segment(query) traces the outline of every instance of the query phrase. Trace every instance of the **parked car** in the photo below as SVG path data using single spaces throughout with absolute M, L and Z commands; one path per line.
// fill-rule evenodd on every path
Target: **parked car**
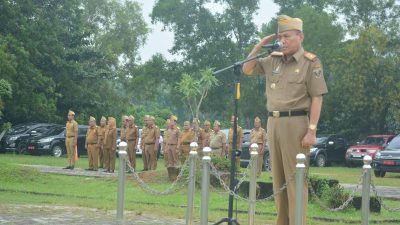
M 65 127 L 60 125 L 61 126 L 56 126 L 50 129 L 45 133 L 43 135 L 32 137 L 31 138 L 27 140 L 27 152 L 33 155 L 50 154 L 56 157 L 60 157 L 63 153 L 63 149 L 65 149 L 65 146 L 61 146 L 58 141 L 63 138 L 64 138 L 65 141 Z
M 323 167 L 328 165 L 332 162 L 344 162 L 345 158 L 346 150 L 348 149 L 349 145 L 347 141 L 343 136 L 335 134 L 329 135 L 317 135 L 316 143 L 310 150 L 310 164 L 314 164 L 319 167 Z
M 65 132 L 63 132 L 58 135 L 54 136 L 53 140 L 51 142 L 50 147 L 51 151 L 49 151 L 49 153 L 56 157 L 59 157 L 66 153 L 65 138 Z M 89 126 L 85 125 L 79 125 L 78 128 L 78 132 L 77 145 L 78 155 L 87 155 L 87 152 L 85 148 L 85 143 L 86 133 Z M 31 146 L 30 144 L 30 148 L 32 148 Z
M 251 156 L 250 155 L 250 136 L 251 130 L 247 129 L 243 129 L 243 136 L 242 151 L 240 157 L 240 167 L 245 168 L 247 167 L 250 161 Z M 264 170 L 268 170 L 270 169 L 269 156 L 269 151 L 268 144 L 267 146 L 266 144 L 263 158 L 264 158 L 263 168 Z M 226 135 L 226 138 L 228 138 L 228 135 L 229 129 L 224 129 L 220 130 Z
M 384 149 L 384 147 L 396 136 L 394 135 L 372 135 L 367 137 L 357 145 L 351 146 L 347 149 L 346 156 L 346 165 L 351 166 L 353 166 L 357 164 L 362 165 L 362 160 L 365 155 L 371 156 L 373 160 L 378 152 Z
M 56 126 L 56 124 L 44 123 L 27 123 L 23 124 L 17 125 L 11 128 L 7 131 L 3 137 L 0 142 L 0 150 L 4 152 L 9 151 L 15 151 L 18 153 L 24 153 L 27 148 L 26 140 L 31 137 L 40 135 L 45 132 L 52 127 Z
M 400 172 L 400 135 L 397 135 L 385 148 L 385 149 L 380 151 L 376 153 L 375 158 L 372 163 L 372 166 L 374 170 L 374 173 L 376 177 L 384 177 L 387 171 L 388 172 Z

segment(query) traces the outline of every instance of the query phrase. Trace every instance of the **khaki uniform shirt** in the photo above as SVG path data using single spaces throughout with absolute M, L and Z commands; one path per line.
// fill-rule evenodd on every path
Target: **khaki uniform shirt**
M 156 139 L 159 139 L 160 135 L 160 129 L 155 125 L 154 125 L 150 127 L 147 127 L 146 131 L 146 135 L 143 137 L 142 141 L 144 141 L 144 144 L 154 144 L 156 143 Z
M 210 136 L 213 131 L 210 128 L 207 132 L 204 128 L 203 131 L 201 135 L 202 137 L 203 143 L 203 147 L 209 147 L 210 145 Z
M 172 129 L 171 128 L 166 131 L 166 137 L 164 141 L 166 144 L 171 145 L 177 145 L 178 143 L 178 139 L 180 138 L 181 134 L 180 129 L 176 127 Z
M 120 130 L 120 133 L 121 141 L 126 141 L 126 131 L 127 127 L 123 126 L 122 126 Z
M 213 149 L 222 149 L 224 145 L 225 147 L 226 142 L 226 138 L 225 134 L 221 131 L 217 132 L 213 131 L 210 135 L 210 147 Z
M 98 131 L 97 126 L 92 126 L 94 127 L 89 127 L 86 134 L 85 145 L 90 144 L 97 144 L 98 142 Z
M 243 140 L 243 129 L 239 126 L 238 125 L 237 132 L 237 150 L 242 150 L 240 149 L 241 143 Z M 233 128 L 230 128 L 228 134 L 228 144 L 229 142 L 228 148 L 230 149 L 232 148 L 233 136 Z
M 134 141 L 138 140 L 138 136 L 139 132 L 137 127 L 133 125 L 132 127 L 127 127 L 125 130 L 125 136 L 127 141 Z
M 97 131 L 100 145 L 102 145 L 104 141 L 105 132 L 106 130 L 106 126 L 102 127 L 103 126 L 99 126 L 97 127 L 98 133 Z
M 254 128 L 252 130 L 250 134 L 250 145 L 254 143 L 258 144 L 263 146 L 263 150 L 267 140 L 267 135 L 266 130 L 260 127 L 258 130 Z
M 324 79 L 322 65 L 319 59 L 313 54 L 305 51 L 301 47 L 293 56 L 288 58 L 279 52 L 273 52 L 269 57 L 258 59 L 252 74 L 265 74 L 266 78 L 266 84 L 267 110 L 270 111 L 277 111 L 300 110 L 308 111 L 311 104 L 311 98 L 317 96 L 323 95 L 328 92 L 326 84 Z
M 191 129 L 187 130 L 183 130 L 181 134 L 181 137 L 180 142 L 181 140 L 181 145 L 190 145 L 190 143 L 194 141 L 195 137 L 195 134 L 193 130 Z
M 67 121 L 66 126 L 66 135 L 67 139 L 69 137 L 74 137 L 75 141 L 75 145 L 77 143 L 78 133 L 78 123 L 74 120 L 70 121 Z
M 104 145 L 105 148 L 110 149 L 116 150 L 117 135 L 117 131 L 116 128 L 111 128 L 113 129 L 107 128 L 105 132 Z

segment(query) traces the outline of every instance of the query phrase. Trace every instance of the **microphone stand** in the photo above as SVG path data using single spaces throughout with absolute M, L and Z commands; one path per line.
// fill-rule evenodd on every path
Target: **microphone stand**
M 240 75 L 242 71 L 241 69 L 243 64 L 250 61 L 260 58 L 272 52 L 272 50 L 268 50 L 268 51 L 246 59 L 242 61 L 239 61 L 225 68 L 213 72 L 214 75 L 218 74 L 226 70 L 233 69 L 235 75 L 234 96 L 234 126 L 233 135 L 231 160 L 230 171 L 230 187 L 229 200 L 228 213 L 228 217 L 222 219 L 218 222 L 213 225 L 221 224 L 225 222 L 229 225 L 240 225 L 236 218 L 233 218 L 233 201 L 234 197 L 233 193 L 235 186 L 236 161 L 235 159 L 237 151 L 237 123 L 238 105 L 240 98 Z

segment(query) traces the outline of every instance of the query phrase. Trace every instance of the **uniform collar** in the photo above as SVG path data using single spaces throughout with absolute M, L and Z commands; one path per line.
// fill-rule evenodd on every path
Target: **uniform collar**
M 304 54 L 304 52 L 305 52 L 303 47 L 300 47 L 298 51 L 294 54 L 288 58 L 285 55 L 283 58 L 284 61 L 287 62 L 291 61 L 292 57 L 296 62 L 300 62 L 299 61 Z

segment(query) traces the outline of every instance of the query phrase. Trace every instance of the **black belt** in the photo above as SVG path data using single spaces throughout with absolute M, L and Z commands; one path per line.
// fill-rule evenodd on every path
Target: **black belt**
M 277 118 L 282 117 L 299 116 L 303 116 L 308 115 L 308 112 L 306 111 L 271 111 L 273 112 L 268 112 L 268 116 L 271 117 Z

